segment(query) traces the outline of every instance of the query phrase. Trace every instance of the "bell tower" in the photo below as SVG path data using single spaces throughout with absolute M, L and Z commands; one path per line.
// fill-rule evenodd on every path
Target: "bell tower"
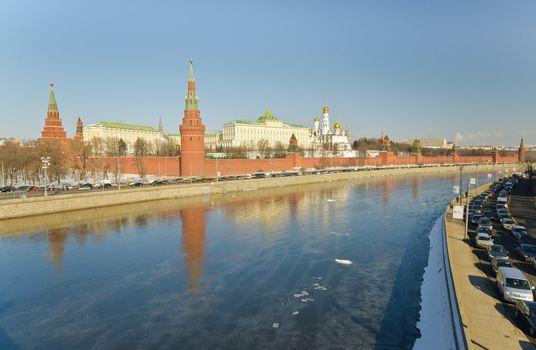
M 198 99 L 196 95 L 196 85 L 193 70 L 192 60 L 190 58 L 189 63 L 189 68 L 188 91 L 185 100 L 185 106 L 183 119 L 179 127 L 181 138 L 181 158 L 180 162 L 181 176 L 205 176 L 204 167 L 205 163 L 204 142 L 205 126 L 202 121 L 198 105 Z

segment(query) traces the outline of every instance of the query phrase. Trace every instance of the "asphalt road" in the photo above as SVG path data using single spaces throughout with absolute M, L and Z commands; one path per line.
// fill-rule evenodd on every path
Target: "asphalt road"
M 533 197 L 531 195 L 536 187 L 535 181 L 529 182 L 530 181 L 522 178 L 512 191 L 509 203 L 510 214 L 518 221 L 518 224 L 526 226 L 531 236 L 523 240 L 523 243 L 532 244 L 536 244 L 536 210 L 532 204 Z M 510 260 L 513 266 L 523 271 L 526 276 L 530 281 L 531 285 L 536 286 L 536 271 L 531 264 L 524 261 L 516 254 L 515 247 L 517 244 L 512 237 L 509 232 L 503 229 L 498 219 L 492 220 L 494 230 L 493 236 L 494 243 L 502 245 L 508 250 Z M 487 276 L 497 299 L 501 306 L 503 315 L 516 325 L 528 336 L 528 328 L 526 322 L 515 319 L 514 312 L 515 308 L 513 304 L 502 302 L 500 298 L 496 285 L 495 273 L 491 266 L 486 250 L 474 247 L 473 244 L 473 252 L 478 258 L 477 267 L 483 271 Z M 486 201 L 483 210 L 487 210 L 496 211 L 496 194 Z M 476 225 L 471 225 L 468 233 L 472 243 L 474 241 Z M 532 338 L 531 341 L 536 345 L 536 339 Z

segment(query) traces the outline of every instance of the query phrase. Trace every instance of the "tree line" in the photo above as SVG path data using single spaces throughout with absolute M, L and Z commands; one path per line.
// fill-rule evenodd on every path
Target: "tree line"
M 141 160 L 143 157 L 154 156 L 170 157 L 180 155 L 180 147 L 171 140 L 162 142 L 150 143 L 141 138 L 137 138 L 130 151 L 125 141 L 119 138 L 112 138 L 104 139 L 96 138 L 88 142 L 73 140 L 67 143 L 61 143 L 53 140 L 41 142 L 33 141 L 21 142 L 9 140 L 0 146 L 0 169 L 1 183 L 6 184 L 24 183 L 29 184 L 39 184 L 44 178 L 44 172 L 41 157 L 49 157 L 49 164 L 47 170 L 47 182 L 55 182 L 59 184 L 60 180 L 68 176 L 77 181 L 84 181 L 89 177 L 94 178 L 97 174 L 105 178 L 112 176 L 118 179 L 124 161 L 123 158 L 131 155 L 140 160 L 140 176 L 144 176 L 144 168 Z

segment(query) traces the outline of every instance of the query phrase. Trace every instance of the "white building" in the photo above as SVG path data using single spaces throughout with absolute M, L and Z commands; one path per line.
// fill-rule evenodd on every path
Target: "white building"
M 322 127 L 320 129 L 320 121 L 317 115 L 315 116 L 311 133 L 311 141 L 314 149 L 324 149 L 334 151 L 351 151 L 351 145 L 349 139 L 349 129 L 342 130 L 339 122 L 334 123 L 333 130 L 330 129 L 329 110 L 328 106 L 324 106 L 323 111 Z
M 288 147 L 290 138 L 294 134 L 298 141 L 298 147 L 307 148 L 311 145 L 310 129 L 301 125 L 284 123 L 268 112 L 267 112 L 254 121 L 237 120 L 224 124 L 223 130 L 222 145 L 225 147 L 240 147 L 244 146 L 252 149 L 256 149 L 261 141 L 265 140 L 271 148 L 281 143 L 286 148 Z
M 83 140 L 86 142 L 90 142 L 95 139 L 100 139 L 104 141 L 108 139 L 122 139 L 125 143 L 127 147 L 127 154 L 132 154 L 134 151 L 134 144 L 138 138 L 143 140 L 152 145 L 153 145 L 167 141 L 161 128 L 157 129 L 152 127 L 135 125 L 118 122 L 100 122 L 84 126 L 83 131 Z
M 222 132 L 216 131 L 205 131 L 204 144 L 205 149 L 209 151 L 217 151 L 222 145 Z M 176 144 L 180 146 L 181 144 L 181 139 L 180 132 L 176 134 L 167 134 L 163 135 L 169 140 L 171 140 Z

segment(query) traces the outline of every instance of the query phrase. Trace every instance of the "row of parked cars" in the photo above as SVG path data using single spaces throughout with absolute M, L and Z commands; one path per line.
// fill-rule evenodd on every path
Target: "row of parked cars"
M 521 270 L 512 265 L 510 254 L 504 246 L 495 243 L 494 239 L 498 234 L 494 227 L 494 222 L 513 238 L 515 254 L 523 261 L 531 263 L 536 270 L 536 245 L 526 243 L 530 237 L 525 227 L 518 225 L 508 209 L 509 198 L 512 190 L 519 180 L 519 175 L 513 175 L 512 177 L 503 179 L 478 196 L 471 204 L 469 210 L 469 220 L 476 228 L 476 233 L 474 241 L 474 245 L 479 248 L 485 249 L 493 271 L 495 273 L 497 289 L 502 300 L 506 302 L 515 303 L 515 311 L 516 317 L 525 320 L 528 325 L 528 331 L 531 336 L 536 336 L 536 302 L 534 302 L 534 289 L 529 280 Z M 496 201 L 495 210 L 491 209 L 491 200 L 496 195 Z

